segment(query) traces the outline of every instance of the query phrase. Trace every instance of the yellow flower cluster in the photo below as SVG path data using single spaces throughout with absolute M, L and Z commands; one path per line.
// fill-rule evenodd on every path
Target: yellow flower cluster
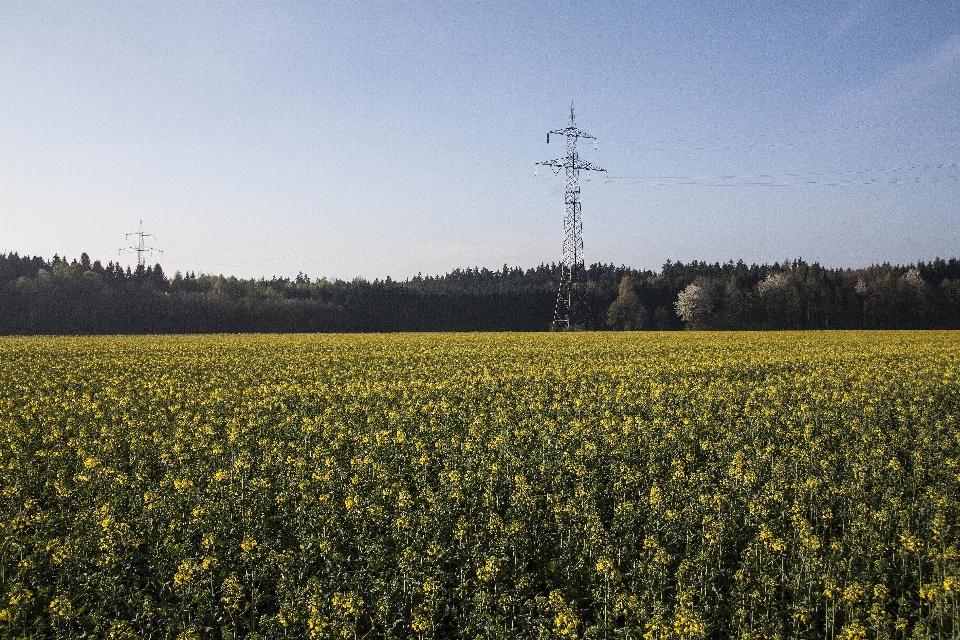
M 852 333 L 655 334 L 474 334 L 12 338 L 0 339 L 0 636 L 5 637 L 469 637 L 692 638 L 725 637 L 952 637 L 960 628 L 960 336 L 949 332 Z

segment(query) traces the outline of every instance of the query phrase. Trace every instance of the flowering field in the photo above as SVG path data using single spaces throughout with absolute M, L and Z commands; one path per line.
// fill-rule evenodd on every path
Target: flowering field
M 0 349 L 0 636 L 149 637 L 629 637 L 960 637 L 960 334 L 896 333 L 324 335 L 1 339 Z

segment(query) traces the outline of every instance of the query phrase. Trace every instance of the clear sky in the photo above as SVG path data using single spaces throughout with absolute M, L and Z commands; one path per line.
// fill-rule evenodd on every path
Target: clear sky
M 50 257 L 54 254 L 136 263 L 126 252 L 141 219 L 164 269 L 261 277 L 280 276 L 402 278 L 474 266 L 532 266 L 561 259 L 564 179 L 534 164 L 565 155 L 562 137 L 546 143 L 546 131 L 564 127 L 574 100 L 578 125 L 598 139 L 580 146 L 584 158 L 608 170 L 608 174 L 581 174 L 585 260 L 654 269 L 672 260 L 772 262 L 799 257 L 835 268 L 960 256 L 960 15 L 955 1 L 825 2 L 340 2 L 78 2 L 6 0 L 0 4 L 0 250 Z

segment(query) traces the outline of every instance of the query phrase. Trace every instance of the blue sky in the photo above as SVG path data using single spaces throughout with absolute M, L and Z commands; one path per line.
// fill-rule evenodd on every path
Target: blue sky
M 224 2 L 7 2 L 0 3 L 0 250 L 134 262 L 126 236 L 142 222 L 165 270 L 266 276 L 401 278 L 471 266 L 534 265 L 561 259 L 564 179 L 533 164 L 564 155 L 563 139 L 546 144 L 546 131 L 565 126 L 572 99 L 580 127 L 597 137 L 597 144 L 581 144 L 582 155 L 609 173 L 581 175 L 585 260 L 657 269 L 667 260 L 772 262 L 797 257 L 837 267 L 960 256 L 960 14 L 954 2 L 524 2 L 364 2 L 342 3 Z

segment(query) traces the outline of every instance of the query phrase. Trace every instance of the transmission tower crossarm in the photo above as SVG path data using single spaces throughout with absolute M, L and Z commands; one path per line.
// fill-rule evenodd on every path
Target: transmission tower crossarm
M 563 129 L 554 130 L 547 133 L 549 135 L 562 135 L 568 137 L 592 139 L 596 139 L 595 137 L 585 132 L 574 126 L 570 126 Z
M 596 166 L 591 163 L 583 161 L 585 162 L 581 162 L 579 166 L 577 166 L 578 169 L 587 170 L 597 171 L 602 172 L 606 172 L 606 169 L 601 168 Z
M 580 160 L 578 158 L 574 159 L 568 158 L 557 159 L 534 163 L 538 165 L 553 167 L 558 169 L 563 168 L 582 170 L 602 171 L 606 173 L 606 170 L 596 166 L 589 162 Z

